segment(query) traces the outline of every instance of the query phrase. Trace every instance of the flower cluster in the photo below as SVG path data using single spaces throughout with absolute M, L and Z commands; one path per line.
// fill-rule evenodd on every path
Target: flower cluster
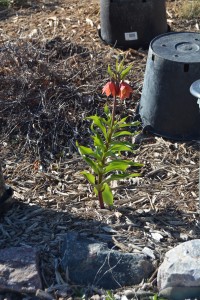
M 111 94 L 113 97 L 117 97 L 117 96 L 122 100 L 123 100 L 130 97 L 130 96 L 133 91 L 133 90 L 130 86 L 130 85 L 123 81 L 122 80 L 119 84 L 112 81 L 109 81 L 103 88 L 102 93 L 105 93 L 108 98 Z

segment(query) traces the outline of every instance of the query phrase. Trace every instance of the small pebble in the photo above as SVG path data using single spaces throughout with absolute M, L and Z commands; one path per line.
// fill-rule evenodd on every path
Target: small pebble
M 135 297 L 135 290 L 133 289 L 131 290 L 125 290 L 124 293 L 127 298 L 130 299 L 134 297 Z
M 102 298 L 98 295 L 94 295 L 89 299 L 94 300 L 100 300 Z
M 116 300 L 121 300 L 121 296 L 117 294 L 114 295 L 115 299 Z
M 128 299 L 124 294 L 121 298 L 121 300 L 128 300 Z

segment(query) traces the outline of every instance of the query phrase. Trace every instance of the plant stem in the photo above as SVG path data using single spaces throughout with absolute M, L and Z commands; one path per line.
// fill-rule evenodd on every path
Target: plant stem
M 106 208 L 105 207 L 104 205 L 102 191 L 98 191 L 98 198 L 101 210 L 102 209 Z M 100 185 L 101 184 L 103 179 L 103 175 L 101 174 L 99 174 L 98 179 L 98 185 Z
M 114 99 L 112 113 L 112 119 L 111 128 L 110 139 L 112 135 L 112 128 L 114 124 L 115 118 L 116 104 L 117 102 L 116 97 L 115 95 Z
M 98 194 L 98 198 L 101 210 L 102 209 L 104 209 L 105 208 L 103 200 L 102 191 L 99 191 Z

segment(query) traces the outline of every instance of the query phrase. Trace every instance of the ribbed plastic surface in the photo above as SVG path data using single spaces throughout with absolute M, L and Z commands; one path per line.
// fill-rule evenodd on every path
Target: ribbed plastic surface
M 100 35 L 102 40 L 108 44 L 121 48 L 125 49 L 130 48 L 140 48 L 138 47 L 148 48 L 150 41 L 155 37 L 160 34 L 167 32 L 168 28 L 166 17 L 166 11 L 165 0 L 100 0 L 100 10 L 101 26 Z
M 191 140 L 200 138 L 200 118 L 199 107 L 195 98 L 190 94 L 190 87 L 192 83 L 198 80 L 200 75 L 200 33 L 181 32 L 179 33 L 169 33 L 156 37 L 150 44 L 144 79 L 144 82 L 139 111 L 144 126 L 150 125 L 153 133 L 168 138 L 178 140 Z

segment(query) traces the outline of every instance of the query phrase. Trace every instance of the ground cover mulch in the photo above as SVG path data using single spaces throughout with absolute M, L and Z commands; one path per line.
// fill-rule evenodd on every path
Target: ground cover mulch
M 60 249 L 64 234 L 70 230 L 79 231 L 81 235 L 108 242 L 121 251 L 130 252 L 143 252 L 145 247 L 151 249 L 155 259 L 155 269 L 162 261 L 164 254 L 178 243 L 197 238 L 200 234 L 198 206 L 198 177 L 199 150 L 197 142 L 191 141 L 186 143 L 166 140 L 160 137 L 155 137 L 137 147 L 133 159 L 145 164 L 141 170 L 142 177 L 114 183 L 112 187 L 115 193 L 115 207 L 111 210 L 100 210 L 98 202 L 84 178 L 79 173 L 86 167 L 77 152 L 76 141 L 86 145 L 90 144 L 89 122 L 83 118 L 96 113 L 101 114 L 105 103 L 112 106 L 112 100 L 101 95 L 102 86 L 107 82 L 107 64 L 114 64 L 117 56 L 125 56 L 125 63 L 134 65 L 129 77 L 130 83 L 134 90 L 132 97 L 120 105 L 117 113 L 121 116 L 128 115 L 130 120 L 134 118 L 136 109 L 141 93 L 147 56 L 147 51 L 130 49 L 126 51 L 112 48 L 103 44 L 98 37 L 99 15 L 99 2 L 94 0 L 88 5 L 87 1 L 61 1 L 33 1 L 26 7 L 19 8 L 15 7 L 0 11 L 0 142 L 0 151 L 6 183 L 14 189 L 14 204 L 1 217 L 0 232 L 1 248 L 24 245 L 37 247 L 41 254 L 41 273 L 44 286 L 55 295 L 55 299 L 67 299 L 71 296 L 75 298 L 75 288 L 68 289 L 64 297 L 62 288 L 66 283 L 70 284 L 60 270 Z M 179 17 L 180 1 L 167 2 L 168 22 L 172 30 L 199 31 L 200 19 L 184 20 Z M 148 282 L 141 283 L 140 288 L 156 291 L 156 271 Z M 90 295 L 95 291 L 87 290 Z

